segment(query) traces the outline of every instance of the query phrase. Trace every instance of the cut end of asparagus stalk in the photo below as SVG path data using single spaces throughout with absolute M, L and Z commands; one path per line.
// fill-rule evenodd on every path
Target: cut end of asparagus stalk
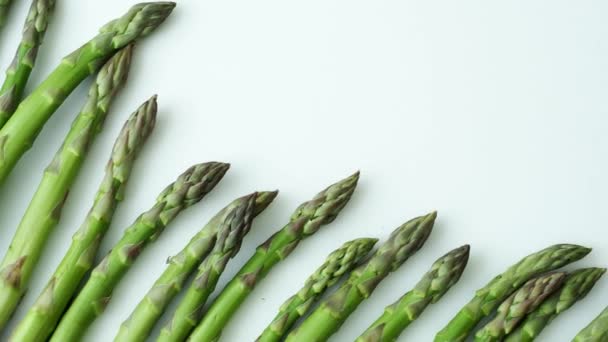
M 107 33 L 112 34 L 112 44 L 113 48 L 118 49 L 126 45 L 140 37 L 148 34 L 158 27 L 172 12 L 176 5 L 176 2 L 148 2 L 134 5 L 124 16 L 105 25 L 100 31 L 102 34 Z

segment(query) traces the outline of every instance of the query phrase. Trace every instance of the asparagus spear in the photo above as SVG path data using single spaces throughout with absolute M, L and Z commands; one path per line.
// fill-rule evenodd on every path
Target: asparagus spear
M 286 342 L 292 342 L 325 341 L 338 330 L 360 303 L 369 298 L 379 283 L 387 276 L 398 268 L 423 246 L 431 232 L 436 218 L 436 212 L 412 219 L 396 229 L 391 235 L 388 241 L 382 245 L 369 261 L 355 269 L 344 284 L 319 305 L 300 326 L 287 336 Z
M 135 261 L 142 250 L 151 242 L 156 239 L 168 224 L 183 210 L 198 202 L 217 185 L 229 167 L 228 164 L 212 162 L 193 166 L 180 175 L 177 180 L 166 188 L 159 196 L 156 203 L 151 209 L 139 216 L 133 224 L 125 230 L 123 237 L 97 266 L 93 270 L 91 276 L 61 319 L 57 328 L 51 337 L 51 341 L 61 342 L 66 341 L 79 341 L 90 325 L 104 310 L 110 299 L 114 288 Z
M 257 248 L 256 252 L 227 285 L 212 305 L 190 337 L 191 341 L 213 341 L 219 338 L 224 327 L 255 287 L 270 271 L 276 264 L 288 257 L 301 241 L 315 233 L 324 225 L 333 221 L 350 199 L 355 189 L 359 176 L 359 172 L 325 189 L 311 200 L 300 205 L 293 214 L 288 224 Z
M 226 243 L 226 238 L 233 239 L 238 239 L 246 233 L 253 218 L 264 210 L 273 201 L 277 194 L 276 192 L 261 192 L 239 198 L 216 214 L 179 254 L 169 259 L 169 265 L 161 276 L 121 327 L 115 341 L 143 341 L 148 337 L 154 325 L 171 301 L 180 290 L 197 265 L 210 253 L 216 243 Z
M 599 279 L 605 273 L 606 269 L 594 268 L 584 268 L 576 271 L 569 275 L 565 281 L 562 289 L 548 298 L 534 311 L 527 315 L 525 319 L 514 331 L 509 334 L 505 340 L 507 342 L 529 342 L 534 340 L 542 331 L 556 316 L 565 311 L 588 294 Z
M 22 38 L 16 54 L 12 63 L 6 73 L 6 78 L 0 90 L 0 127 L 1 129 L 14 112 L 22 97 L 23 93 L 31 72 L 34 67 L 39 49 L 43 41 L 49 20 L 55 6 L 55 0 L 33 0 L 24 26 Z
M 133 6 L 129 12 L 123 17 L 113 21 L 104 26 L 96 37 L 65 58 L 55 70 L 27 97 L 20 103 L 13 115 L 0 131 L 0 184 L 5 180 L 21 157 L 31 146 L 46 122 L 72 91 L 89 75 L 93 73 L 120 49 L 128 45 L 140 37 L 148 34 L 161 24 L 174 8 L 175 4 L 171 2 L 158 2 L 154 3 L 144 3 Z
M 76 118 L 62 145 L 45 171 L 39 186 L 30 203 L 19 225 L 0 267 L 0 328 L 6 324 L 24 293 L 49 235 L 59 221 L 62 208 L 70 189 L 82 165 L 89 146 L 101 128 L 113 99 L 126 80 L 130 64 L 132 49 L 130 45 L 108 62 L 100 72 L 89 92 L 88 100 L 80 113 Z
M 253 197 L 249 197 L 242 206 L 228 215 L 226 224 L 218 231 L 215 245 L 212 252 L 201 264 L 195 277 L 172 317 L 170 329 L 166 330 L 167 334 L 161 335 L 161 340 L 172 341 L 184 341 L 200 319 L 202 309 L 207 299 L 214 289 L 220 276 L 230 259 L 238 253 L 242 240 L 250 229 L 253 209 Z M 124 341 L 139 340 L 137 337 L 133 339 L 124 339 Z
M 480 321 L 487 316 L 504 300 L 528 280 L 543 273 L 554 270 L 580 259 L 590 253 L 591 249 L 575 245 L 563 244 L 557 244 L 526 257 L 508 269 L 502 274 L 493 279 L 485 286 L 477 291 L 474 298 L 462 308 L 452 320 L 435 336 L 435 342 L 451 342 L 464 341 Z
M 4 25 L 7 19 L 10 8 L 13 0 L 0 0 L 0 27 L 1 29 Z
M 106 167 L 105 176 L 95 197 L 94 203 L 79 230 L 74 234 L 72 244 L 45 288 L 11 336 L 12 341 L 46 341 L 65 309 L 69 301 L 76 292 L 78 286 L 92 267 L 102 239 L 108 229 L 117 205 L 123 198 L 124 190 L 139 151 L 154 128 L 157 110 L 156 97 L 153 97 L 132 114 L 123 127 L 114 145 L 109 162 Z
M 586 327 L 574 338 L 573 342 L 604 342 L 608 341 L 608 306 L 602 313 Z
M 469 245 L 465 245 L 451 251 L 436 261 L 432 266 L 430 271 L 426 273 L 413 290 L 407 293 L 396 302 L 387 307 L 384 312 L 355 342 L 384 342 L 395 341 L 398 337 L 414 320 L 418 318 L 428 305 L 432 303 L 436 303 L 460 278 L 468 262 L 470 249 Z
M 544 275 L 529 281 L 505 300 L 498 308 L 496 317 L 476 333 L 475 338 L 475 342 L 491 342 L 502 341 L 506 335 L 510 333 L 523 319 L 529 313 L 533 311 L 549 296 L 559 290 L 563 282 L 566 277 L 566 273 L 561 272 Z
M 362 260 L 368 255 L 377 241 L 377 239 L 367 238 L 363 238 L 347 242 L 342 246 L 330 254 L 324 264 L 320 267 L 306 280 L 305 285 L 299 292 L 290 298 L 281 306 L 279 314 L 276 317 L 257 340 L 259 342 L 278 342 L 282 340 L 293 326 L 297 320 L 303 316 L 309 311 L 311 307 L 327 289 L 339 281 L 343 276 L 347 274 Z

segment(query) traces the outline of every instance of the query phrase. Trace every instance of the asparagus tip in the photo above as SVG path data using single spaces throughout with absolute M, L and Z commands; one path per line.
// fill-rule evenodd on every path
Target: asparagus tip
M 278 194 L 278 190 L 274 190 L 276 191 L 266 191 L 256 192 L 255 195 L 256 197 L 255 202 L 254 215 L 256 216 L 265 210 L 274 200 L 277 196 Z
M 433 210 L 433 211 L 426 215 L 425 221 L 426 220 L 434 222 L 436 219 L 438 214 L 437 210 Z
M 361 240 L 367 241 L 371 244 L 375 244 L 380 240 L 377 238 L 361 238 Z

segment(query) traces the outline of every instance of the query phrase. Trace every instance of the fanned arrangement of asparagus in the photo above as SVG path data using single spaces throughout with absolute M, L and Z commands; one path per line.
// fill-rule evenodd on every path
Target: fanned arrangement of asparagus
M 529 313 L 536 309 L 547 297 L 558 290 L 566 277 L 566 273 L 552 273 L 530 280 L 510 296 L 498 307 L 496 317 L 488 323 L 475 334 L 475 341 L 480 342 L 500 341 L 513 330 L 516 325 Z
M 45 124 L 72 91 L 88 76 L 95 72 L 110 58 L 118 51 L 143 36 L 147 35 L 160 25 L 170 14 L 175 6 L 173 2 L 152 2 L 133 6 L 124 16 L 109 23 L 103 27 L 98 35 L 65 58 L 54 71 L 27 96 L 17 107 L 13 115 L 0 130 L 0 185 L 6 179 L 18 161 L 32 145 Z
M 413 289 L 407 293 L 396 302 L 386 308 L 384 314 L 375 321 L 355 342 L 391 341 L 396 340 L 403 330 L 405 330 L 413 321 L 417 319 L 429 304 L 438 302 L 443 296 L 453 285 L 457 283 L 464 271 L 468 262 L 470 250 L 470 246 L 466 245 L 451 251 L 436 261 L 432 266 L 430 271 L 426 273 Z
M 175 256 L 169 259 L 169 265 L 127 320 L 122 325 L 115 341 L 142 341 L 146 339 L 162 313 L 177 294 L 183 287 L 186 281 L 195 269 L 196 265 L 204 260 L 209 264 L 221 267 L 225 266 L 229 257 L 226 252 L 234 254 L 238 251 L 241 240 L 248 231 L 254 217 L 264 211 L 276 197 L 277 191 L 272 192 L 260 192 L 239 198 L 234 201 L 215 215 L 191 241 Z M 196 303 L 193 299 L 182 302 Z M 195 280 L 192 285 L 200 283 Z M 187 320 L 188 315 L 181 317 Z M 182 324 L 189 323 L 185 320 Z M 205 269 L 201 264 L 201 269 Z M 200 274 L 197 279 L 201 278 Z
M 241 207 L 229 213 L 227 225 L 219 230 L 215 242 L 215 246 L 207 258 L 200 265 L 198 271 L 171 319 L 171 334 L 163 337 L 168 340 L 182 340 L 186 338 L 202 314 L 203 307 L 209 297 L 214 290 L 217 283 L 229 260 L 238 253 L 242 240 L 249 230 L 254 212 L 254 206 L 255 196 L 250 196 Z
M 348 279 L 333 293 L 322 302 L 303 322 L 298 328 L 288 335 L 286 341 L 290 342 L 301 341 L 325 341 L 339 329 L 360 303 L 369 298 L 379 283 L 392 272 L 398 268 L 422 247 L 432 232 L 436 217 L 436 212 L 412 219 L 396 229 L 389 238 L 367 262 L 361 265 L 353 271 Z
M 132 114 L 123 127 L 114 145 L 110 159 L 107 164 L 104 178 L 95 197 L 93 205 L 79 230 L 74 234 L 72 243 L 60 264 L 42 292 L 34 304 L 12 334 L 12 340 L 45 341 L 52 332 L 69 301 L 76 292 L 78 286 L 93 266 L 101 242 L 109 227 L 118 204 L 124 197 L 125 186 L 133 168 L 136 157 L 154 128 L 157 114 L 157 104 L 155 96 L 142 105 Z
M 281 341 L 286 334 L 293 326 L 297 320 L 307 313 L 318 298 L 330 287 L 337 283 L 344 275 L 348 273 L 367 256 L 377 242 L 377 239 L 369 238 L 363 238 L 347 242 L 337 250 L 330 254 L 324 264 L 315 271 L 306 281 L 304 287 L 282 305 L 279 313 L 273 321 L 256 341 L 262 342 Z
M 579 269 L 567 276 L 561 289 L 542 302 L 537 309 L 526 315 L 526 317 L 516 330 L 510 333 L 505 340 L 507 342 L 526 342 L 533 341 L 542 331 L 555 317 L 568 309 L 578 301 L 586 296 L 604 273 L 606 269 L 595 268 Z
M 84 163 L 90 146 L 102 127 L 114 99 L 127 80 L 135 43 L 159 27 L 170 15 L 177 4 L 168 1 L 146 2 L 134 5 L 122 16 L 103 26 L 98 34 L 64 59 L 30 94 L 25 90 L 51 19 L 56 0 L 31 0 L 18 47 L 0 90 L 0 186 L 33 143 L 46 123 L 66 99 L 87 77 L 96 74 L 85 103 L 52 161 L 48 165 L 0 265 L 0 330 L 4 329 L 18 307 L 49 239 L 59 222 L 62 209 Z M 210 299 L 226 267 L 238 253 L 256 218 L 276 199 L 278 191 L 255 192 L 236 199 L 215 214 L 175 256 L 168 258 L 166 268 L 115 333 L 115 342 L 146 341 L 156 328 L 160 328 L 157 342 L 218 342 L 225 327 L 261 281 L 305 240 L 336 219 L 352 197 L 360 177 L 358 172 L 324 189 L 295 210 L 286 224 L 263 243 L 210 303 Z M 98 260 L 100 246 L 111 226 L 114 213 L 125 196 L 127 184 L 139 154 L 155 127 L 158 107 L 156 94 L 141 105 L 127 120 L 114 143 L 104 175 L 90 209 L 58 266 L 37 298 L 8 337 L 11 342 L 83 341 L 88 328 L 105 310 L 117 285 L 151 242 L 155 241 L 181 212 L 202 200 L 223 178 L 231 165 L 213 161 L 191 166 L 160 193 L 152 207 L 137 217 L 103 259 Z M 525 257 L 476 291 L 473 297 L 435 337 L 435 342 L 480 341 L 530 342 L 536 339 L 553 320 L 588 295 L 607 269 L 590 267 L 571 271 L 559 269 L 585 257 L 592 249 L 574 244 L 556 244 Z M 398 227 L 376 251 L 377 237 L 364 237 L 344 242 L 305 280 L 304 285 L 280 306 L 275 317 L 259 333 L 258 342 L 326 342 L 373 293 L 380 283 L 423 247 L 435 227 L 436 211 L 413 219 Z M 467 244 L 442 255 L 415 285 L 359 334 L 356 342 L 393 342 L 432 304 L 437 304 L 462 277 L 469 260 L 471 247 Z M 574 338 L 573 342 L 608 342 L 608 307 Z M 0 28 L 6 23 L 13 0 L 0 0 Z M 172 313 L 166 310 L 182 290 L 183 295 Z M 167 321 L 163 327 L 155 327 L 165 313 Z
M 482 319 L 490 315 L 500 304 L 504 300 L 529 280 L 539 275 L 556 269 L 581 259 L 592 251 L 588 248 L 575 245 L 554 245 L 526 257 L 489 282 L 486 286 L 476 291 L 474 298 L 462 308 L 447 326 L 439 332 L 435 338 L 435 342 L 465 341 Z
M 253 290 L 259 282 L 263 280 L 275 265 L 287 258 L 299 244 L 303 240 L 314 234 L 324 225 L 331 223 L 338 215 L 349 201 L 356 187 L 359 177 L 359 172 L 330 186 L 318 194 L 311 200 L 300 205 L 292 215 L 289 223 L 258 247 L 255 253 L 239 271 L 223 290 L 191 334 L 190 339 L 194 341 L 212 341 L 219 338 L 223 329 L 239 307 Z M 160 336 L 173 334 L 171 321 L 162 331 Z
M 130 66 L 132 47 L 128 46 L 110 60 L 100 72 L 89 92 L 89 96 L 81 112 L 76 118 L 61 147 L 44 172 L 42 180 L 21 221 L 0 267 L 0 329 L 7 322 L 25 291 L 48 237 L 59 221 L 63 205 L 84 161 L 89 146 L 100 130 L 115 96 L 126 80 Z
M 171 221 L 185 209 L 197 203 L 216 186 L 223 177 L 230 166 L 224 163 L 211 162 L 192 166 L 178 177 L 176 181 L 165 188 L 158 197 L 155 205 L 149 210 L 140 215 L 132 225 L 125 230 L 123 236 L 106 256 L 93 270 L 90 277 L 73 301 L 59 323 L 50 340 L 55 341 L 79 341 L 88 327 L 104 310 L 108 303 L 114 288 L 147 245 L 158 237 Z

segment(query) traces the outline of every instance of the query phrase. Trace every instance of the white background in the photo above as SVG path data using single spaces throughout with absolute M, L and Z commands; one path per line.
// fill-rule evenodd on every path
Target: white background
M 138 45 L 129 84 L 120 95 L 72 191 L 61 222 L 53 234 L 11 328 L 32 303 L 58 263 L 90 205 L 117 132 L 129 113 L 155 92 L 159 94 L 160 111 L 157 127 L 137 163 L 124 200 L 102 247 L 105 253 L 139 213 L 151 206 L 157 193 L 190 164 L 212 160 L 232 162 L 232 168 L 220 186 L 199 205 L 183 213 L 141 257 L 117 288 L 106 313 L 91 326 L 86 341 L 108 341 L 164 268 L 165 259 L 179 250 L 212 214 L 236 197 L 257 190 L 281 189 L 280 197 L 260 218 L 222 279 L 220 287 L 237 271 L 259 243 L 284 224 L 294 208 L 327 185 L 360 169 L 363 175 L 357 193 L 337 221 L 302 243 L 289 259 L 278 265 L 245 302 L 224 333 L 223 341 L 252 341 L 275 315 L 281 302 L 300 288 L 307 275 L 320 265 L 327 254 L 347 240 L 367 235 L 385 239 L 393 228 L 408 219 L 435 209 L 440 212 L 436 228 L 426 247 L 379 286 L 371 299 L 363 303 L 331 341 L 351 341 L 390 303 L 409 290 L 440 254 L 467 242 L 473 246 L 470 264 L 460 283 L 401 336 L 402 341 L 429 341 L 481 285 L 523 256 L 557 242 L 581 243 L 596 248 L 591 255 L 574 266 L 605 266 L 608 259 L 607 209 L 608 83 L 608 4 L 604 1 L 297 1 L 182 1 L 162 29 Z M 61 142 L 86 93 L 89 81 L 75 92 L 48 123 L 36 143 L 0 191 L 0 250 L 4 251 L 38 183 L 42 171 Z M 134 0 L 60 1 L 31 84 L 40 82 L 64 56 L 94 35 L 102 24 L 124 13 Z M 603 279 L 589 297 L 558 318 L 538 341 L 568 341 L 608 304 L 608 279 Z M 29 1 L 18 1 L 6 29 L 0 35 L 1 66 L 9 65 Z

